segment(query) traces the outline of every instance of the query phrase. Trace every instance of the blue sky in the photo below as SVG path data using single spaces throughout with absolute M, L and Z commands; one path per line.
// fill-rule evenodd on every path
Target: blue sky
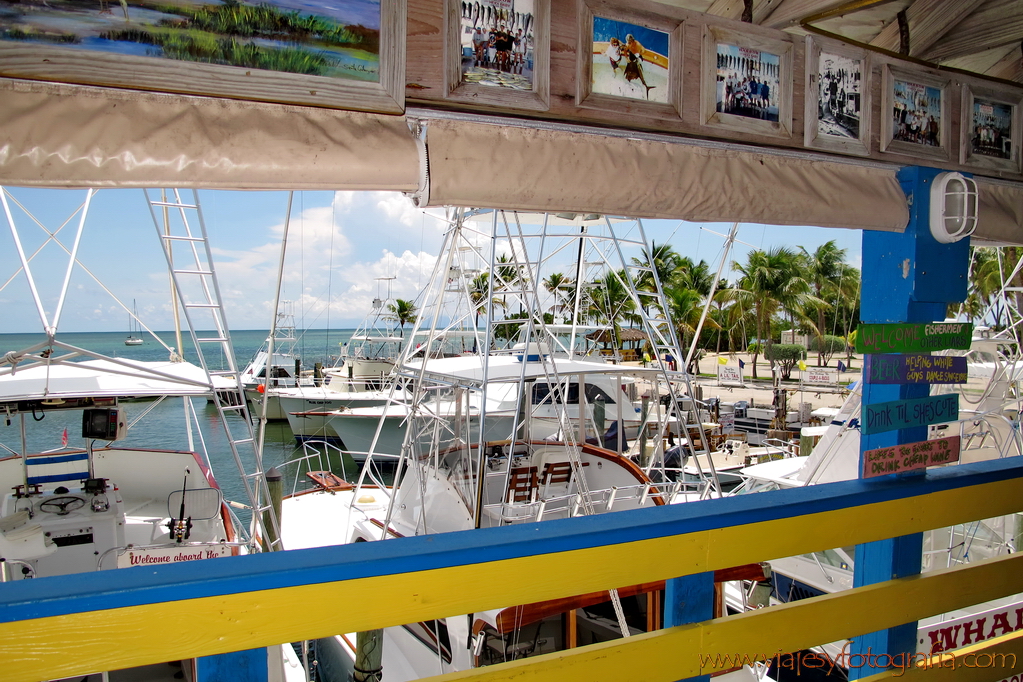
M 413 299 L 429 278 L 446 228 L 442 209 L 418 210 L 401 194 L 382 192 L 295 192 L 293 202 L 282 298 L 293 302 L 299 328 L 348 328 L 356 326 L 370 309 L 373 297 L 386 297 L 389 285 L 376 278 L 394 277 L 390 284 L 393 297 Z M 200 197 L 224 297 L 228 321 L 233 329 L 265 329 L 269 327 L 288 197 L 286 192 L 202 191 Z M 129 308 L 135 299 L 141 319 L 153 330 L 173 328 L 166 267 L 142 190 L 100 190 L 93 200 L 79 249 L 79 261 Z M 81 267 L 75 269 L 58 329 L 66 331 L 127 331 L 129 314 Z M 19 262 L 7 218 L 0 213 L 0 334 L 39 331 L 42 326 L 23 274 L 16 274 Z M 860 231 L 743 224 L 730 260 L 744 260 L 748 250 L 783 245 L 812 249 L 831 239 L 848 250 L 848 261 L 860 267 Z M 669 242 L 683 255 L 708 262 L 713 272 L 719 260 L 727 224 L 654 220 L 643 222 L 648 238 L 658 243 Z M 70 249 L 78 223 L 75 209 L 85 200 L 84 190 L 34 190 L 13 188 L 10 192 L 51 232 L 68 223 L 60 232 L 61 241 Z M 51 317 L 69 259 L 52 242 L 33 259 L 34 275 L 47 312 Z M 35 252 L 47 237 L 15 203 L 10 206 L 27 256 Z M 723 274 L 732 277 L 729 264 Z

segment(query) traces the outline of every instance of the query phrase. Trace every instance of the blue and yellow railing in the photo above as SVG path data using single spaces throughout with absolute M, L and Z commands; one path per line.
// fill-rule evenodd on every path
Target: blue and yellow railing
M 240 557 L 154 568 L 137 568 L 0 584 L 0 677 L 7 682 L 32 681 L 254 648 L 604 590 L 876 540 L 1017 512 L 1023 508 L 1023 461 L 1016 458 L 933 470 L 922 476 L 854 481 L 568 520 L 336 547 Z M 708 673 L 706 654 L 775 654 L 848 638 L 1023 591 L 1023 553 L 985 562 L 891 581 L 749 613 L 656 631 L 624 639 L 451 675 L 443 679 L 528 680 L 678 680 Z M 950 669 L 939 665 L 878 675 L 965 680 L 996 680 L 1012 675 L 1012 669 Z M 1023 669 L 1023 633 L 1014 633 L 982 642 L 982 651 L 1016 653 Z

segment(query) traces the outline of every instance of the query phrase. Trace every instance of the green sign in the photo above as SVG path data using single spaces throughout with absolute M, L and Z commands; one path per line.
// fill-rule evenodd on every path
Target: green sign
M 871 354 L 882 353 L 917 353 L 950 349 L 968 350 L 971 346 L 973 323 L 910 323 L 888 324 L 861 324 L 858 328 L 856 336 L 856 352 Z
M 959 402 L 959 394 L 944 394 L 942 395 L 862 405 L 861 412 L 861 433 L 872 434 L 939 423 L 950 422 L 958 420 Z

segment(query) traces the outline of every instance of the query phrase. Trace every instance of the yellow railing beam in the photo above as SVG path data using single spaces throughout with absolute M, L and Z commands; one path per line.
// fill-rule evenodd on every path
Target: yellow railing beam
M 794 652 L 976 604 L 1023 591 L 1023 554 L 1014 554 L 983 562 L 889 581 L 710 621 L 646 633 L 623 639 L 477 669 L 428 678 L 429 682 L 451 682 L 466 680 L 477 682 L 562 682 L 608 680 L 674 681 L 730 668 L 736 659 L 714 667 L 714 656 L 746 656 L 748 661 L 768 658 L 783 652 Z
M 990 682 L 1015 677 L 1023 679 L 1019 672 L 1023 669 L 1023 630 L 1000 636 L 950 652 L 937 653 L 925 661 L 916 661 L 917 665 L 904 670 L 894 669 L 863 678 L 858 682 L 888 682 L 892 680 L 903 682 Z

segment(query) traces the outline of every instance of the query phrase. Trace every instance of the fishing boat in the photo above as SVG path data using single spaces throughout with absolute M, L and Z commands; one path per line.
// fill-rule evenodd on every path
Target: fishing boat
M 160 232 L 170 268 L 175 307 L 179 305 L 195 348 L 196 363 L 186 362 L 169 347 L 167 360 L 147 361 L 115 358 L 61 341 L 60 318 L 71 289 L 66 285 L 79 262 L 73 254 L 51 315 L 39 283 L 60 287 L 61 281 L 41 278 L 22 254 L 19 262 L 43 328 L 36 343 L 3 353 L 0 365 L 0 495 L 0 582 L 16 584 L 29 579 L 49 579 L 96 571 L 159 570 L 162 566 L 183 562 L 220 560 L 226 556 L 257 551 L 280 548 L 279 535 L 246 407 L 217 400 L 225 391 L 238 391 L 239 381 L 220 300 L 215 268 L 204 247 L 207 236 L 188 227 L 202 224 L 201 218 Z M 251 520 L 245 524 L 235 516 L 212 472 L 201 427 L 210 417 L 196 410 L 192 400 L 214 400 L 218 437 L 225 438 L 238 468 L 246 499 L 230 501 L 247 510 Z M 90 682 L 112 679 L 209 679 L 209 659 L 188 659 L 125 671 L 96 673 L 80 679 Z M 178 435 L 148 431 L 146 418 L 169 399 L 180 399 L 185 417 Z M 294 668 L 295 652 L 290 645 L 267 648 L 268 673 L 274 682 L 308 679 Z M 197 195 L 186 200 L 174 189 L 171 199 L 150 200 L 156 206 L 174 205 L 194 216 L 200 209 Z M 218 370 L 208 364 L 202 348 L 215 343 L 229 366 Z M 202 336 L 195 328 L 218 328 L 217 336 Z M 186 245 L 174 260 L 172 242 Z M 89 190 L 82 210 L 87 212 L 94 190 Z M 8 189 L 0 187 L 0 199 L 6 207 Z M 78 239 L 89 221 L 82 214 Z M 18 227 L 6 212 L 16 237 Z
M 292 302 L 283 301 L 272 326 L 270 335 L 241 372 L 242 389 L 246 400 L 253 406 L 253 414 L 257 417 L 264 417 L 270 421 L 282 421 L 288 418 L 277 398 L 276 389 L 292 388 L 304 385 L 313 386 L 313 377 L 303 375 L 300 358 L 295 353 L 297 338 Z
M 692 485 L 665 465 L 663 445 L 667 429 L 701 431 L 701 424 L 687 424 L 678 399 L 692 395 L 687 376 L 659 364 L 649 367 L 609 364 L 571 352 L 557 352 L 542 317 L 518 316 L 518 337 L 510 348 L 498 348 L 501 325 L 490 309 L 476 346 L 483 352 L 456 358 L 420 358 L 406 351 L 396 365 L 396 374 L 408 382 L 412 397 L 377 408 L 362 421 L 375 426 L 357 482 L 344 482 L 314 455 L 294 466 L 295 480 L 309 483 L 283 500 L 281 534 L 288 549 L 371 541 L 395 541 L 408 536 L 519 525 L 699 500 L 717 494 L 712 473 Z M 660 627 L 659 585 L 637 585 L 607 592 L 502 608 L 366 633 L 343 633 L 316 641 L 317 669 L 324 680 L 344 680 L 356 667 L 373 675 L 383 666 L 387 680 L 401 681 L 522 658 L 635 634 Z M 563 232 L 543 230 L 540 244 L 518 245 L 515 267 L 531 273 L 499 291 L 526 310 L 542 310 L 537 283 L 547 262 L 545 248 L 560 254 L 573 242 L 581 256 L 602 226 L 593 226 L 581 241 L 579 221 Z M 460 232 L 469 214 L 458 212 L 431 282 L 417 327 L 433 330 L 440 315 L 435 302 L 452 281 L 451 273 L 474 270 L 457 261 Z M 660 347 L 680 356 L 668 325 L 649 324 L 646 331 Z M 490 268 L 491 282 L 513 281 L 508 272 Z M 636 385 L 648 396 L 637 407 L 628 394 Z M 517 224 L 519 216 L 490 216 L 496 222 Z M 497 284 L 475 301 L 492 303 Z M 616 237 L 609 220 L 601 224 L 612 242 Z M 736 671 L 744 679 L 754 679 L 751 669 Z M 323 517 L 338 520 L 325 528 Z M 344 439 L 344 426 L 334 425 Z
M 143 344 L 143 340 L 141 337 L 141 329 L 139 328 L 137 308 L 133 299 L 133 309 L 131 313 L 129 313 L 129 335 L 124 341 L 125 346 L 137 346 Z M 135 336 L 137 332 L 139 336 Z
M 328 422 L 328 414 L 343 408 L 357 408 L 381 405 L 388 400 L 395 362 L 406 340 L 393 326 L 390 311 L 390 291 L 385 299 L 377 297 L 373 301 L 371 311 L 358 326 L 350 339 L 343 344 L 341 353 L 334 367 L 325 370 L 321 385 L 301 385 L 289 388 L 270 389 L 272 395 L 278 400 L 281 412 L 286 418 L 297 441 L 324 441 L 340 445 L 344 445 Z M 384 278 L 390 283 L 391 278 Z

